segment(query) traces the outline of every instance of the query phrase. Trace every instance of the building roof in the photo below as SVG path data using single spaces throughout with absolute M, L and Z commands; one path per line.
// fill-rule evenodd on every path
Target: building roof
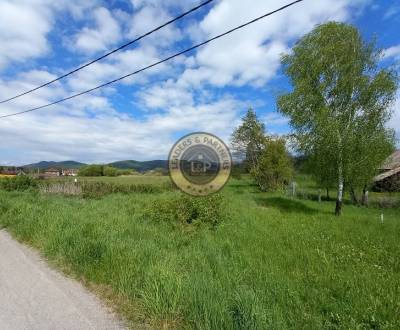
M 400 166 L 396 168 L 395 168 L 380 174 L 374 177 L 373 181 L 376 182 L 377 182 L 389 177 L 398 173 L 400 173 Z
M 398 150 L 397 150 L 385 160 L 384 164 L 382 165 L 380 169 L 383 170 L 391 170 L 400 167 L 400 149 Z

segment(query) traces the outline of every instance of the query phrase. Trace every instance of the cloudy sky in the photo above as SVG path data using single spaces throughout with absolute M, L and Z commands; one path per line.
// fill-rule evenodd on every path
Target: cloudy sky
M 400 3 L 395 1 L 349 0 L 305 0 L 305 1 L 193 52 L 103 89 L 48 108 L 18 116 L 0 119 L 0 164 L 23 164 L 44 160 L 74 160 L 86 162 L 105 162 L 127 159 L 145 160 L 154 159 L 166 159 L 169 149 L 177 138 L 191 131 L 206 131 L 217 135 L 228 141 L 230 134 L 248 107 L 253 107 L 271 133 L 282 134 L 290 131 L 286 119 L 277 114 L 275 103 L 276 95 L 290 88 L 282 73 L 279 60 L 282 53 L 288 52 L 296 40 L 309 31 L 317 24 L 332 20 L 347 22 L 357 26 L 365 38 L 377 37 L 379 47 L 386 49 L 380 65 L 400 67 L 396 64 L 400 59 L 400 37 L 398 31 L 400 20 Z M 146 32 L 199 3 L 199 0 L 110 0 L 0 0 L 0 99 L 4 99 L 48 81 Z M 84 90 L 136 70 L 285 4 L 290 0 L 215 0 L 212 4 L 143 40 L 53 85 L 7 103 L 0 104 L 0 116 L 44 104 Z M 400 133 L 400 103 L 398 99 L 390 125 Z

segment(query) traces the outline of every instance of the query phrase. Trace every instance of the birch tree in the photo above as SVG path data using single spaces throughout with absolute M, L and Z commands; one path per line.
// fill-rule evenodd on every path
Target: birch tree
M 231 144 L 234 157 L 245 162 L 246 167 L 249 172 L 257 166 L 259 157 L 264 147 L 265 131 L 265 125 L 258 119 L 254 110 L 250 108 L 242 119 L 241 125 L 234 130 L 231 139 Z
M 334 174 L 337 191 L 335 214 L 341 215 L 344 185 L 360 182 L 358 177 L 362 172 L 364 177 L 369 177 L 386 156 L 386 152 L 379 153 L 379 157 L 372 157 L 370 145 L 379 146 L 380 142 L 386 145 L 393 145 L 394 134 L 386 126 L 391 114 L 390 106 L 394 99 L 397 87 L 397 77 L 392 70 L 377 68 L 381 53 L 374 41 L 368 42 L 364 41 L 355 27 L 341 23 L 332 22 L 318 26 L 294 45 L 292 53 L 282 56 L 284 71 L 290 80 L 293 88 L 291 92 L 281 95 L 278 99 L 278 108 L 285 115 L 289 116 L 291 125 L 294 128 L 298 150 L 307 156 L 318 161 L 318 165 L 326 167 L 325 172 Z

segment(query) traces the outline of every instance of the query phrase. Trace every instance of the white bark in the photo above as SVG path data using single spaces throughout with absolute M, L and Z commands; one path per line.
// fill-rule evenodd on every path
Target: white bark
M 338 189 L 337 200 L 340 202 L 342 202 L 343 196 L 343 178 L 341 177 L 339 177 L 338 185 Z
M 340 215 L 341 213 L 342 204 L 343 196 L 343 168 L 342 147 L 342 138 L 339 132 L 338 133 L 338 151 L 339 155 L 338 160 L 338 184 L 337 197 L 335 213 L 336 215 Z

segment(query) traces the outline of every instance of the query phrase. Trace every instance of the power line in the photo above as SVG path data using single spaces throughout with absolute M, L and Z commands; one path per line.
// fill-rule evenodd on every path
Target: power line
M 168 61 L 174 58 L 191 51 L 202 46 L 222 37 L 227 35 L 235 31 L 245 27 L 262 19 L 285 9 L 295 4 L 304 1 L 302 0 L 298 0 L 292 2 L 273 11 L 267 13 L 254 19 L 247 22 L 214 37 L 193 46 L 187 49 L 170 56 L 138 70 L 105 83 L 84 91 L 56 101 L 37 107 L 26 110 L 19 112 L 14 113 L 0 116 L 0 119 L 4 118 L 18 115 L 34 111 L 41 109 L 66 101 L 84 94 L 88 93 L 129 77 L 137 74 L 158 65 Z
M 131 45 L 161 29 L 175 22 L 193 12 L 215 0 L 208 0 L 191 9 L 170 20 L 163 24 L 127 43 L 126 43 L 115 49 L 97 58 L 58 77 L 41 85 L 29 90 L 9 98 L 4 100 L 0 101 L 0 104 L 7 102 L 25 95 L 42 88 L 47 86 L 68 76 L 83 69 L 84 68 L 89 66 L 94 63 L 99 61 Z

